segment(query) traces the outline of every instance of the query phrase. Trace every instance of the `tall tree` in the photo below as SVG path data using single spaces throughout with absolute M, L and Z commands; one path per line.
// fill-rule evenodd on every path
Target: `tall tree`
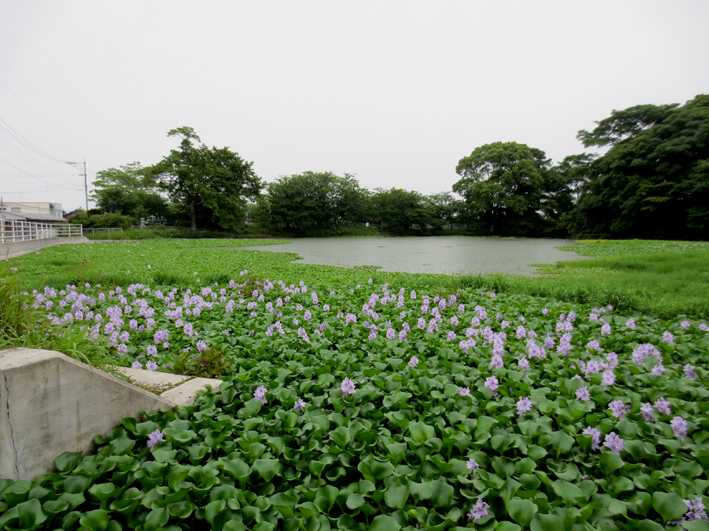
M 484 222 L 492 233 L 498 232 L 521 235 L 540 234 L 548 227 L 548 217 L 559 217 L 562 203 L 550 201 L 566 192 L 562 178 L 551 171 L 551 164 L 543 151 L 513 142 L 497 142 L 478 147 L 468 156 L 459 161 L 456 171 L 462 178 L 453 185 L 453 190 L 465 199 L 469 219 Z
M 144 169 L 137 161 L 118 168 L 111 168 L 97 172 L 97 179 L 93 182 L 94 190 L 92 194 L 92 198 L 100 209 L 106 212 L 118 211 L 125 215 L 131 216 L 137 219 L 151 216 L 160 217 L 164 216 L 166 207 L 165 200 L 158 192 L 153 183 L 145 175 Z
M 268 191 L 267 200 L 260 203 L 259 208 L 267 210 L 267 221 L 272 225 L 280 226 L 306 234 L 314 229 L 327 229 L 362 220 L 366 192 L 360 188 L 359 184 L 353 176 L 346 174 L 341 177 L 329 172 L 319 173 L 308 171 L 301 174 L 281 177 L 267 186 Z
M 166 191 L 173 202 L 183 205 L 188 210 L 192 230 L 196 232 L 198 219 L 205 217 L 218 226 L 227 229 L 236 227 L 245 220 L 245 210 L 247 199 L 256 199 L 261 189 L 261 181 L 253 172 L 251 162 L 246 162 L 227 148 L 208 147 L 203 144 L 195 145 L 202 141 L 191 127 L 182 127 L 168 131 L 168 137 L 181 137 L 180 149 L 174 149 L 161 161 L 149 169 L 149 174 L 155 177 L 162 189 Z
M 427 234 L 429 225 L 435 221 L 431 208 L 425 197 L 418 192 L 395 188 L 388 190 L 377 188 L 370 201 L 370 219 L 395 232 L 404 232 L 413 228 L 413 225 L 418 225 L 422 233 Z
M 658 106 L 646 105 L 632 107 L 623 111 L 613 111 L 612 116 L 597 123 L 598 127 L 591 132 L 581 131 L 578 136 L 586 146 L 609 145 L 610 149 L 591 164 L 588 182 L 584 185 L 570 227 L 575 234 L 599 237 L 680 238 L 709 238 L 709 95 L 699 95 L 682 106 L 675 104 Z

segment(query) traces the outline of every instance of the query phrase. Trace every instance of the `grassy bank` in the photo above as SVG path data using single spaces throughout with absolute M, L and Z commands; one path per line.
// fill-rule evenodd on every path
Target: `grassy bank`
M 81 283 L 127 285 L 134 283 L 195 286 L 227 282 L 245 270 L 260 278 L 281 279 L 289 283 L 303 280 L 309 283 L 355 285 L 373 278 L 375 282 L 416 287 L 430 286 L 449 291 L 464 287 L 499 292 L 524 294 L 598 306 L 611 304 L 622 311 L 643 313 L 667 320 L 681 314 L 697 317 L 709 317 L 709 246 L 699 243 L 632 241 L 608 241 L 584 242 L 567 248 L 580 254 L 598 258 L 541 265 L 539 277 L 522 277 L 507 275 L 459 276 L 383 272 L 374 267 L 346 268 L 292 263 L 296 254 L 237 250 L 241 246 L 281 244 L 283 240 L 183 240 L 154 240 L 55 247 L 14 260 L 25 287 L 31 289 Z

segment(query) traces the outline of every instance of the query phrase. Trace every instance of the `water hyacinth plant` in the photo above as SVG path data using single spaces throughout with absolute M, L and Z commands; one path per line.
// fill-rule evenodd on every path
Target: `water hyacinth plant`
M 194 364 L 218 351 L 223 385 L 200 395 L 192 407 L 149 413 L 146 419 L 126 419 L 114 429 L 95 438 L 97 450 L 88 456 L 67 453 L 56 460 L 56 470 L 32 482 L 0 480 L 0 529 L 99 529 L 103 531 L 177 529 L 326 531 L 332 529 L 389 531 L 462 528 L 514 530 L 659 529 L 676 521 L 690 529 L 703 524 L 709 462 L 709 392 L 706 387 L 709 335 L 696 320 L 657 321 L 640 315 L 630 317 L 606 308 L 595 308 L 518 295 L 501 295 L 461 288 L 454 293 L 370 282 L 313 284 L 247 278 L 238 274 L 221 282 L 181 284 L 90 284 L 47 287 L 30 294 L 34 308 L 45 313 L 51 326 L 77 325 L 91 339 L 108 346 L 125 366 L 155 364 L 160 371 L 187 359 Z

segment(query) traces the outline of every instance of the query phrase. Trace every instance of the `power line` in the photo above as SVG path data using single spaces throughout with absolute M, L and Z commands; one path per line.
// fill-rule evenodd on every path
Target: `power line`
M 67 146 L 58 138 L 53 134 L 51 130 L 44 125 L 24 103 L 4 80 L 0 76 L 0 81 L 5 85 L 10 92 L 20 103 L 35 120 L 49 133 L 57 142 L 70 151 L 73 150 Z
M 21 135 L 5 121 L 0 117 L 0 129 L 14 140 L 37 154 L 55 162 L 64 162 L 60 159 L 48 154 Z
M 0 138 L 0 145 L 9 151 L 13 155 L 20 159 L 24 162 L 43 172 L 48 172 L 53 174 L 61 178 L 65 178 L 65 176 L 57 172 L 51 168 L 40 162 L 32 158 L 28 155 L 18 150 L 15 147 L 7 145 L 5 141 Z

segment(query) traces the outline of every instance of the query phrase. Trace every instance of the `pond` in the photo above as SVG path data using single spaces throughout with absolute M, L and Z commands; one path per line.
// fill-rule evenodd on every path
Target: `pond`
M 384 271 L 419 273 L 466 274 L 505 273 L 519 275 L 533 275 L 537 270 L 529 264 L 550 264 L 558 261 L 588 258 L 569 251 L 560 251 L 557 247 L 575 243 L 568 239 L 487 238 L 459 236 L 438 237 L 305 238 L 295 239 L 292 243 L 261 247 L 242 247 L 238 249 L 250 249 L 267 252 L 293 252 L 302 257 L 297 263 L 350 267 L 368 265 L 380 266 Z

